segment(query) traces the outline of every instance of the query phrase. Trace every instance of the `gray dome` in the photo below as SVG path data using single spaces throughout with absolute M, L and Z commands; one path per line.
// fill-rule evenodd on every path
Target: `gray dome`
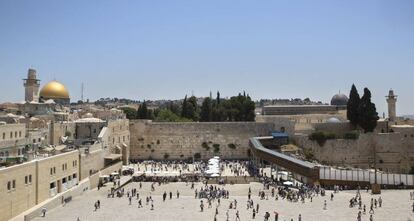
M 338 118 L 334 117 L 332 117 L 328 119 L 327 122 L 328 123 L 341 123 L 341 122 Z
M 338 106 L 346 106 L 348 102 L 348 97 L 346 95 L 342 94 L 337 94 L 333 96 L 331 100 L 331 105 Z

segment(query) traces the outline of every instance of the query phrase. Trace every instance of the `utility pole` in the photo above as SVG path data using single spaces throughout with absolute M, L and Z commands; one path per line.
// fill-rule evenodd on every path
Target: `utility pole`
M 81 88 L 81 100 L 83 103 L 84 99 L 84 84 L 82 81 Z

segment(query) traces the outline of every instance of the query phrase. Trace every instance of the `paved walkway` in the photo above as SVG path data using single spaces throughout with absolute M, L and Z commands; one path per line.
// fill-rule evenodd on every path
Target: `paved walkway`
M 194 190 L 184 183 L 174 183 L 158 186 L 154 192 L 150 191 L 150 183 L 143 183 L 143 188 L 139 189 L 139 183 L 130 183 L 124 189 L 137 188 L 138 192 L 143 200 L 143 208 L 138 208 L 137 200 L 133 198 L 131 206 L 125 196 L 121 198 L 106 198 L 108 187 L 104 187 L 100 191 L 94 190 L 80 197 L 75 199 L 64 207 L 59 207 L 48 212 L 46 218 L 39 218 L 35 220 L 48 220 L 75 221 L 78 217 L 82 220 L 94 221 L 135 220 L 148 220 L 167 221 L 175 220 L 180 221 L 209 220 L 213 221 L 217 202 L 213 202 L 213 208 L 208 208 L 205 200 L 205 211 L 200 213 L 200 199 L 194 199 Z M 222 199 L 221 204 L 218 208 L 219 212 L 216 220 L 226 220 L 226 214 L 230 201 L 237 200 L 241 220 L 252 220 L 252 209 L 246 210 L 248 188 L 251 187 L 254 204 L 259 203 L 260 207 L 256 219 L 263 220 L 264 213 L 268 211 L 272 215 L 270 220 L 274 220 L 273 211 L 280 213 L 279 220 L 297 220 L 300 212 L 304 221 L 341 221 L 356 220 L 358 208 L 349 208 L 349 199 L 355 196 L 355 191 L 346 191 L 335 194 L 334 200 L 330 201 L 329 196 L 331 192 L 327 191 L 326 197 L 315 197 L 312 203 L 308 201 L 304 203 L 299 202 L 295 203 L 280 199 L 259 200 L 258 193 L 263 188 L 259 182 L 249 184 L 227 185 L 225 187 L 230 193 L 230 199 Z M 384 190 L 381 196 L 383 200 L 383 207 L 375 210 L 374 221 L 400 221 L 414 220 L 414 214 L 411 207 L 414 201 L 410 200 L 409 190 Z M 369 211 L 369 202 L 372 197 L 378 198 L 379 196 L 372 196 L 368 193 L 362 192 L 362 199 Z M 145 197 L 151 194 L 154 200 L 154 210 L 150 210 L 150 205 L 145 205 Z M 162 202 L 162 195 L 164 191 L 173 192 L 173 199 Z M 101 208 L 94 213 L 94 204 L 98 199 L 101 203 Z M 229 213 L 229 220 L 235 220 L 236 210 L 232 209 Z M 327 210 L 323 210 L 323 200 L 327 200 Z M 180 190 L 180 198 L 176 199 L 176 190 Z M 363 215 L 362 220 L 369 220 L 369 215 Z M 199 189 L 202 185 L 198 183 L 195 187 Z

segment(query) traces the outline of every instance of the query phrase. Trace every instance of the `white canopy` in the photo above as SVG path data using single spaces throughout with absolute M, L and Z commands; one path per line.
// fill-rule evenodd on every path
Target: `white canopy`
M 293 185 L 293 182 L 289 181 L 286 181 L 282 184 L 287 185 Z

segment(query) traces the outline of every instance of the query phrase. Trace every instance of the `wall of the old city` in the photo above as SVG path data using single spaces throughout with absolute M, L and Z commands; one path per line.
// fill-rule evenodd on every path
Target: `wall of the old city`
M 248 156 L 248 141 L 250 137 L 268 135 L 274 130 L 274 123 L 238 122 L 204 122 L 166 123 L 138 120 L 130 121 L 131 143 L 131 150 L 130 156 L 132 160 L 143 159 L 165 159 L 168 154 L 168 159 L 187 159 L 191 158 L 198 152 L 203 160 L 217 155 L 225 159 L 246 159 Z M 220 150 L 214 153 L 215 146 Z
M 365 169 L 372 167 L 374 160 L 374 147 L 375 147 L 377 167 L 385 171 L 400 173 L 408 173 L 412 165 L 414 165 L 414 132 L 412 133 L 382 133 L 360 134 L 359 139 L 353 140 L 343 139 L 327 140 L 323 146 L 321 146 L 315 141 L 309 140 L 307 136 L 296 136 L 295 139 L 297 145 L 303 148 L 312 150 L 315 159 L 325 164 L 334 165 L 352 166 Z

